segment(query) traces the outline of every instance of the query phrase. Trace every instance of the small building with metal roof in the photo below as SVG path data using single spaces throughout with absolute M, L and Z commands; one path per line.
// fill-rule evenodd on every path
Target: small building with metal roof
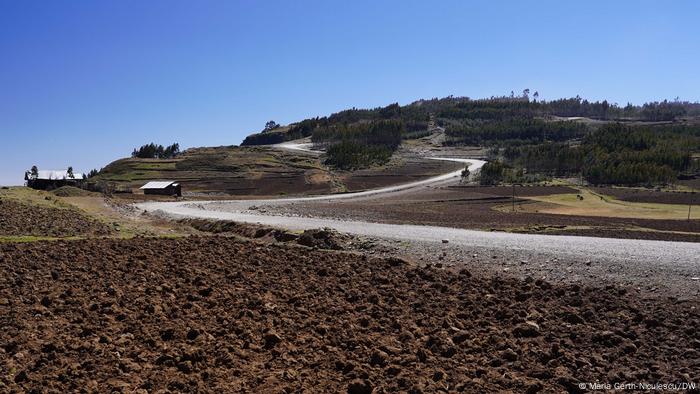
M 144 194 L 151 195 L 164 195 L 181 197 L 181 185 L 173 181 L 151 181 L 140 187 L 140 190 L 143 190 Z
M 27 186 L 35 189 L 46 190 L 50 190 L 65 186 L 74 186 L 79 187 L 87 177 L 82 173 L 77 172 L 71 173 L 67 170 L 38 170 L 34 176 L 30 171 L 25 172 L 25 178 Z

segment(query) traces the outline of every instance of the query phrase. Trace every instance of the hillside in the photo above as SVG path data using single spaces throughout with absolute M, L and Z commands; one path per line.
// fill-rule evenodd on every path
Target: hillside
M 101 186 L 108 185 L 117 190 L 136 189 L 151 180 L 171 180 L 181 182 L 185 193 L 204 193 L 269 196 L 282 194 L 289 195 L 318 194 L 362 190 L 407 182 L 456 170 L 459 166 L 455 163 L 442 162 L 420 158 L 409 149 L 403 149 L 384 165 L 353 171 L 336 170 L 325 165 L 318 154 L 282 150 L 264 146 L 248 147 L 228 147 L 190 148 L 173 158 L 165 159 L 124 158 L 110 163 L 96 176 L 90 179 L 91 183 Z
M 606 101 L 591 102 L 580 97 L 547 101 L 539 100 L 536 91 L 531 98 L 528 89 L 520 96 L 473 99 L 466 97 L 451 97 L 417 101 L 407 105 L 392 104 L 372 109 L 349 109 L 323 117 L 310 118 L 284 127 L 267 128 L 244 139 L 243 145 L 271 144 L 306 137 L 328 149 L 323 163 L 335 168 L 352 169 L 369 167 L 387 162 L 404 141 L 419 139 L 439 131 L 442 145 L 453 147 L 481 146 L 489 149 L 489 165 L 482 170 L 481 184 L 537 182 L 555 177 L 580 177 L 592 184 L 636 186 L 669 185 L 700 176 L 700 161 L 696 160 L 700 149 L 700 104 L 676 101 L 653 102 L 638 106 L 629 104 L 623 107 Z
M 231 147 L 210 147 L 189 149 L 172 159 L 123 158 L 109 164 L 92 180 L 96 182 L 106 182 L 114 184 L 121 188 L 138 188 L 148 181 L 160 179 L 178 181 L 183 185 L 184 190 L 192 192 L 218 192 L 239 195 L 268 195 L 277 194 L 281 191 L 288 193 L 327 193 L 331 191 L 331 180 L 327 172 L 321 165 L 317 157 L 304 154 L 297 154 L 264 147 Z
M 438 173 L 435 164 L 421 158 L 426 149 L 440 150 L 451 149 L 453 154 L 463 155 L 468 147 L 482 147 L 489 162 L 482 170 L 479 180 L 483 185 L 542 182 L 556 177 L 583 179 L 594 185 L 657 186 L 689 183 L 700 177 L 700 104 L 664 101 L 622 107 L 606 102 L 591 102 L 579 98 L 539 101 L 527 91 L 521 96 L 501 97 L 476 100 L 464 97 L 421 100 L 402 106 L 396 104 L 370 109 L 350 109 L 323 117 L 310 118 L 283 127 L 270 120 L 262 132 L 248 136 L 240 147 L 192 148 L 172 158 L 153 159 L 132 157 L 115 161 L 102 170 L 94 181 L 111 184 L 118 188 L 136 188 L 151 180 L 164 179 L 179 181 L 187 192 L 220 193 L 235 195 L 317 194 L 348 191 L 397 183 Z M 273 149 L 269 145 L 302 138 L 324 148 L 322 155 Z
M 573 119 L 582 120 L 589 124 L 599 124 L 612 121 L 637 123 L 658 124 L 686 120 L 700 115 L 700 103 L 659 101 L 647 103 L 637 106 L 629 104 L 623 107 L 605 100 L 592 102 L 579 97 L 558 99 L 549 101 L 539 100 L 537 91 L 531 96 L 528 88 L 520 96 L 496 97 L 481 99 L 474 99 L 467 97 L 450 97 L 419 100 L 402 106 L 397 103 L 370 109 L 348 109 L 327 116 L 310 118 L 285 126 L 280 126 L 249 135 L 241 145 L 264 145 L 313 136 L 315 132 L 326 131 L 337 126 L 386 120 L 399 120 L 405 124 L 407 133 L 405 137 L 411 138 L 417 134 L 425 135 L 426 130 L 432 125 L 444 126 L 448 132 L 448 141 L 454 139 L 459 142 L 459 130 L 470 126 L 516 120 L 523 121 L 537 119 L 546 119 L 557 122 L 561 122 Z

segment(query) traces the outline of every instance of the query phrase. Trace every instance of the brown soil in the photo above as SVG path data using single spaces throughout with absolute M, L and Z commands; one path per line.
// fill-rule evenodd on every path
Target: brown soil
M 300 235 L 293 232 L 281 229 L 252 224 L 221 220 L 217 221 L 202 219 L 183 219 L 178 221 L 181 224 L 188 226 L 204 233 L 235 235 L 247 238 L 258 239 L 265 241 L 280 242 L 288 243 L 291 242 L 301 245 L 321 249 L 340 250 L 352 248 L 353 238 L 329 228 L 304 230 Z
M 66 237 L 86 235 L 108 235 L 111 231 L 108 226 L 87 216 L 76 209 L 55 208 L 24 203 L 16 200 L 8 199 L 0 199 L 0 235 L 9 236 L 33 236 Z
M 298 204 L 276 207 L 272 209 L 296 214 L 347 219 L 367 220 L 379 222 L 445 226 L 459 228 L 543 233 L 608 237 L 700 242 L 700 220 L 659 220 L 574 216 L 524 212 L 506 212 L 494 210 L 494 206 L 511 204 L 512 187 L 448 187 L 439 189 L 423 189 L 412 194 L 356 202 L 348 201 L 335 201 L 331 203 Z M 516 204 L 528 204 L 532 201 L 517 198 L 522 197 L 576 192 L 568 187 L 558 187 L 530 186 L 532 187 L 516 187 Z
M 512 197 L 513 193 L 513 188 L 508 186 L 450 186 L 448 190 L 465 193 L 467 197 L 477 196 L 480 194 L 488 196 Z M 526 185 L 522 186 L 516 186 L 515 191 L 516 197 L 529 197 L 546 195 L 567 194 L 575 193 L 578 191 L 573 188 L 565 186 L 553 186 Z
M 626 294 L 625 289 L 551 285 L 535 279 L 518 280 L 473 276 L 467 271 L 449 271 L 436 266 L 418 267 L 397 259 L 370 259 L 361 255 L 243 241 L 222 237 L 194 237 L 177 239 L 154 239 L 66 241 L 0 245 L 0 383 L 5 391 L 155 391 L 163 389 L 179 392 L 349 392 L 354 393 L 411 392 L 578 391 L 578 382 L 697 382 L 700 377 L 700 319 L 696 300 L 652 299 Z
M 700 194 L 687 192 L 669 192 L 627 188 L 591 188 L 597 193 L 612 196 L 620 200 L 631 202 L 669 204 L 676 204 L 687 205 L 689 204 L 700 205 Z

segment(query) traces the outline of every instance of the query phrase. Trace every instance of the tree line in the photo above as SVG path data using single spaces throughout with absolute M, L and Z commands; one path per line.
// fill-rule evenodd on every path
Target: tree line
M 440 126 L 453 130 L 463 130 L 472 127 L 480 127 L 491 122 L 506 122 L 510 126 L 517 126 L 517 122 L 527 122 L 536 118 L 547 119 L 555 116 L 562 117 L 586 117 L 603 120 L 671 121 L 686 116 L 700 116 L 700 104 L 677 100 L 666 100 L 646 103 L 642 105 L 634 105 L 629 103 L 624 106 L 604 100 L 600 101 L 589 101 L 578 96 L 548 101 L 539 99 L 539 92 L 534 92 L 531 96 L 528 88 L 518 95 L 512 92 L 510 96 L 493 97 L 484 99 L 472 99 L 468 97 L 450 97 L 421 100 L 402 106 L 397 103 L 393 103 L 386 106 L 367 109 L 350 108 L 324 117 L 309 118 L 297 123 L 291 124 L 285 131 L 274 121 L 267 122 L 263 132 L 250 135 L 243 141 L 242 145 L 272 144 L 311 136 L 316 128 L 326 128 L 335 126 L 384 120 L 401 120 L 409 131 L 417 131 L 424 126 L 427 131 L 427 126 L 432 114 Z M 458 138 L 452 141 L 456 144 L 463 142 Z M 472 140 L 466 137 L 464 143 Z
M 482 168 L 482 184 L 491 184 L 505 181 L 524 182 L 534 174 L 542 174 L 550 176 L 581 176 L 593 184 L 643 185 L 666 184 L 676 181 L 681 174 L 700 171 L 698 160 L 692 159 L 692 152 L 700 150 L 700 126 L 657 125 L 653 126 L 631 126 L 620 123 L 610 123 L 588 133 L 579 143 L 549 141 L 541 144 L 521 145 L 513 144 L 497 149 L 500 156 Z
M 178 155 L 180 152 L 179 143 L 174 143 L 166 147 L 162 145 L 157 145 L 154 143 L 150 143 L 134 149 L 131 156 L 137 158 L 152 158 L 165 159 L 172 158 Z
M 405 126 L 401 120 L 378 120 L 369 122 L 348 125 L 344 124 L 315 128 L 312 134 L 311 138 L 314 143 L 326 146 L 326 164 L 342 169 L 357 169 L 387 162 L 400 144 L 405 131 Z
M 630 185 L 668 183 L 675 181 L 681 173 L 690 169 L 691 163 L 691 150 L 700 148 L 700 136 L 698 127 L 683 128 L 653 127 L 631 127 L 616 122 L 602 127 L 585 138 L 583 148 L 585 153 L 582 171 L 585 178 L 590 182 L 596 184 L 625 184 Z
M 453 124 L 446 127 L 446 145 L 487 145 L 510 143 L 524 144 L 529 143 L 539 143 L 547 141 L 565 141 L 583 137 L 589 129 L 583 123 L 571 121 L 559 121 L 555 122 L 532 118 L 510 118 L 505 120 L 493 121 L 469 121 Z

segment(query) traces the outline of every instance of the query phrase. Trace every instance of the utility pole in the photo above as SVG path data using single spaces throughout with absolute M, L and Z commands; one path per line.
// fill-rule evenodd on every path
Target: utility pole
M 687 217 L 688 222 L 690 220 L 691 210 L 692 203 L 693 202 L 689 203 L 688 214 L 688 219 Z

